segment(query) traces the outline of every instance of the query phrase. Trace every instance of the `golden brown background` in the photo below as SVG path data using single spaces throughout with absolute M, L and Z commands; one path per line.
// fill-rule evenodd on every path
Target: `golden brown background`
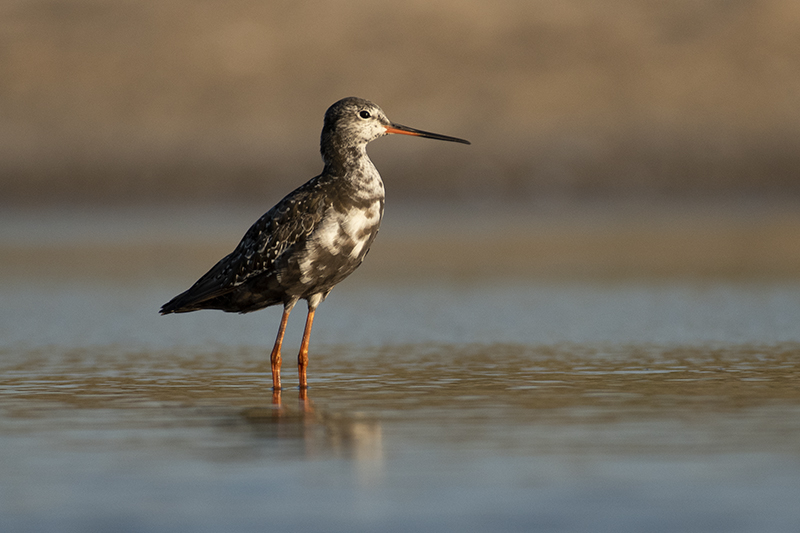
M 607 0 L 509 1 L 311 2 L 246 0 L 6 0 L 0 6 L 0 203 L 199 201 L 253 199 L 266 194 L 270 203 L 319 171 L 318 138 L 324 109 L 342 96 L 358 95 L 376 101 L 395 122 L 470 139 L 474 146 L 463 149 L 430 141 L 392 138 L 369 147 L 394 199 L 515 199 L 795 197 L 800 193 L 800 4 L 794 0 Z

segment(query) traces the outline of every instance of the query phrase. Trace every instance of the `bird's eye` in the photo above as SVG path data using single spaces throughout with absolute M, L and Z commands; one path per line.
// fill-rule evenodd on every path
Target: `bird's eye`
M 369 112 L 364 110 L 365 111 L 360 111 L 359 116 L 363 119 L 367 119 L 371 117 L 371 116 Z

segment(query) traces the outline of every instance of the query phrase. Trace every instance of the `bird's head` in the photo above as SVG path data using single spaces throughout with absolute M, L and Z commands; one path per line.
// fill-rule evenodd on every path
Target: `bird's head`
M 466 140 L 415 129 L 391 122 L 380 107 L 365 99 L 354 97 L 349 97 L 338 101 L 328 108 L 325 114 L 321 140 L 321 148 L 323 157 L 326 161 L 337 153 L 343 153 L 359 147 L 363 148 L 368 143 L 382 136 L 389 134 L 399 134 L 416 136 L 467 144 L 471 144 Z

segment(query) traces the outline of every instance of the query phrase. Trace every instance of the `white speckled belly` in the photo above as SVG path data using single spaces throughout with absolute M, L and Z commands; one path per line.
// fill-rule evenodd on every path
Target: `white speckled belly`
M 372 204 L 368 210 L 357 209 L 353 209 L 348 212 L 341 225 L 343 236 L 345 236 L 355 243 L 349 254 L 353 259 L 358 258 L 361 254 L 367 252 L 364 248 L 369 241 L 381 220 L 381 203 L 377 201 Z
M 312 281 L 314 272 L 319 270 L 319 265 L 313 264 L 326 256 L 337 259 L 337 263 L 341 262 L 343 267 L 351 264 L 353 269 L 361 262 L 380 224 L 382 216 L 382 204 L 381 200 L 376 200 L 367 209 L 359 208 L 353 208 L 344 213 L 331 208 L 309 242 L 309 252 L 300 263 L 301 277 L 301 282 L 308 283 Z

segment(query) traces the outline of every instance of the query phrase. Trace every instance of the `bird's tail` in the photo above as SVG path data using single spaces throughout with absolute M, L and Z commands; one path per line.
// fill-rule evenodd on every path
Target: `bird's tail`
M 176 296 L 162 306 L 160 310 L 160 314 L 163 315 L 174 313 L 184 313 L 198 310 L 204 308 L 197 304 L 205 299 L 198 299 L 191 289 L 190 289 Z

